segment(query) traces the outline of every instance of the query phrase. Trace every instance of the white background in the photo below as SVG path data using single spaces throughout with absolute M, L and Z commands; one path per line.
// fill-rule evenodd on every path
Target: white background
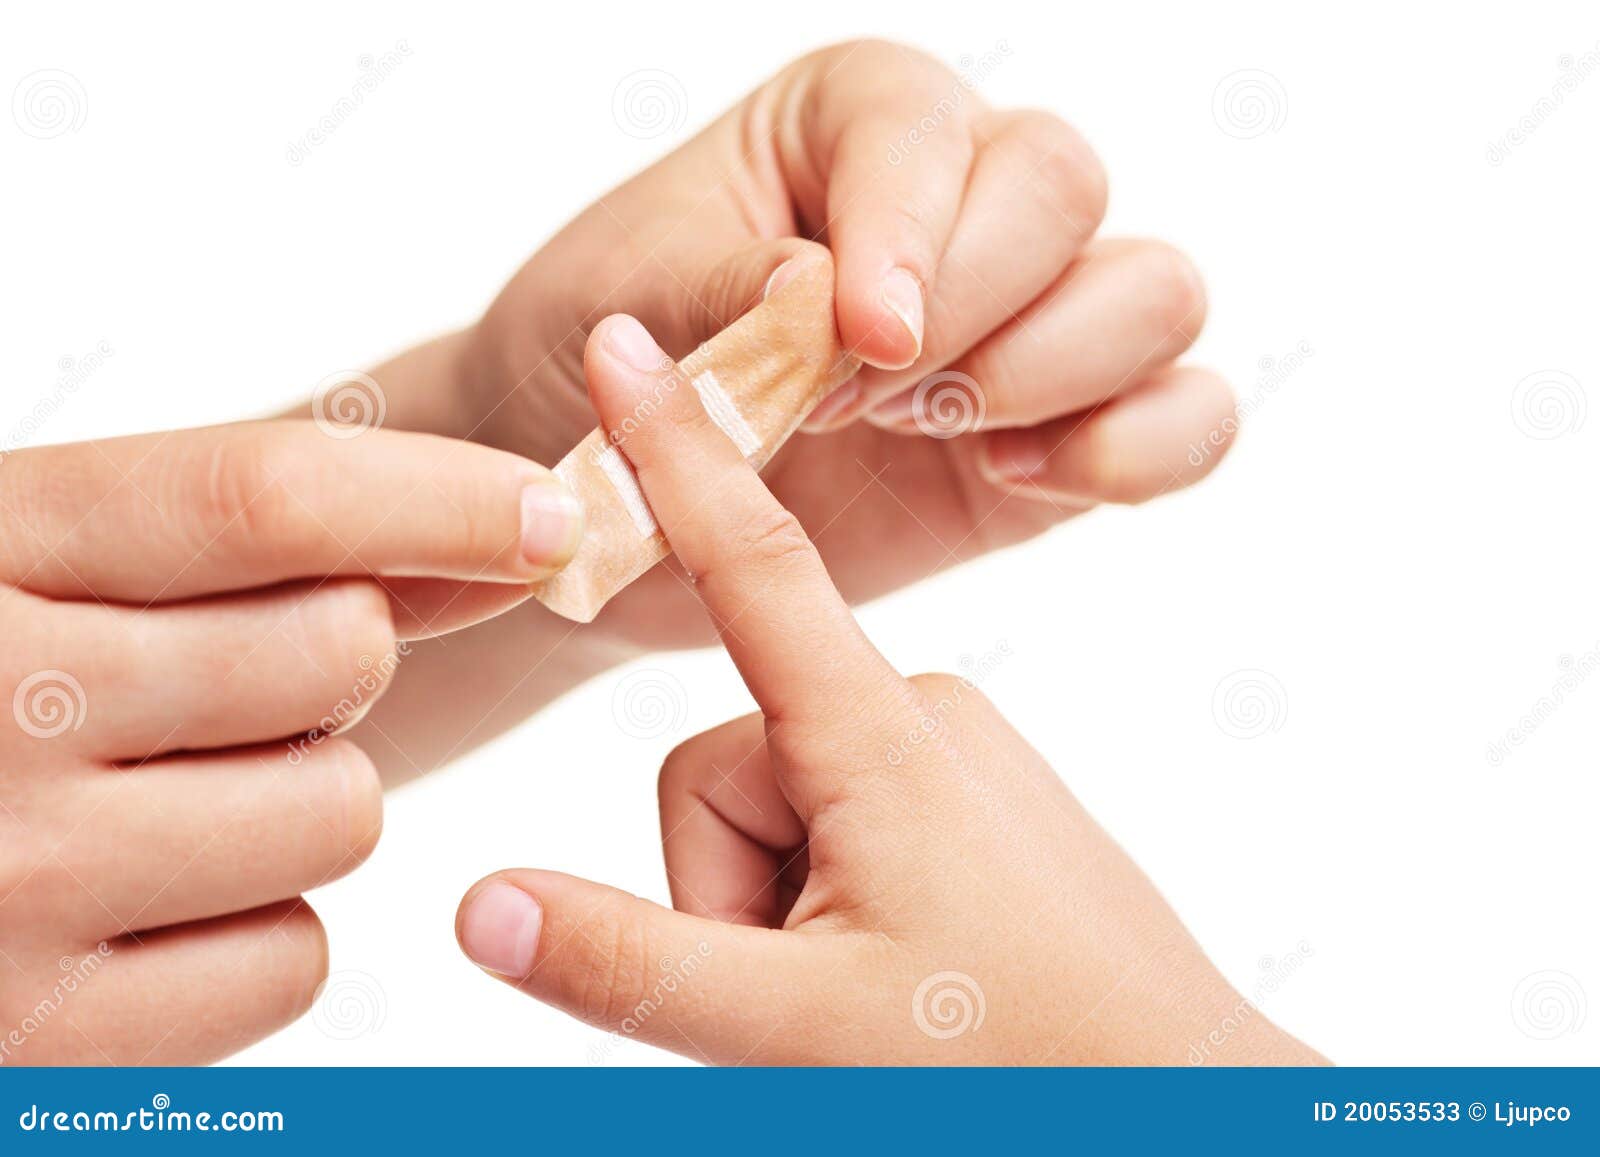
M 1600 647 L 1595 500 L 1600 494 L 1599 224 L 1600 73 L 1592 72 L 1543 115 L 1535 107 L 1600 49 L 1594 4 L 1523 5 L 1492 20 L 1350 4 L 1317 19 L 1273 5 L 876 5 L 815 1 L 801 7 L 276 5 L 251 18 L 208 5 L 157 16 L 122 6 L 31 5 L 8 12 L 0 39 L 0 89 L 52 68 L 78 84 L 80 125 L 44 141 L 1 116 L 0 431 L 57 391 L 58 363 L 107 342 L 114 352 L 27 442 L 61 441 L 259 415 L 294 401 L 322 377 L 470 321 L 527 254 L 590 199 L 688 136 L 784 61 L 828 41 L 870 33 L 905 40 L 955 64 L 1007 44 L 1012 51 L 982 84 L 990 101 L 1055 109 L 1089 136 L 1113 175 L 1108 230 L 1169 236 L 1196 258 L 1212 289 L 1211 322 L 1196 352 L 1257 403 L 1233 455 L 1207 485 L 1140 510 L 1108 510 L 865 610 L 865 626 L 903 670 L 951 669 L 1006 642 L 1013 653 L 983 686 L 1161 886 L 1233 982 L 1249 990 L 1265 958 L 1312 952 L 1263 1009 L 1339 1062 L 1600 1063 L 1600 935 L 1596 923 L 1600 676 L 1570 679 L 1558 708 L 1496 766 L 1486 752 Z M 687 689 L 683 726 L 644 741 L 612 724 L 618 672 L 601 678 L 487 749 L 390 798 L 385 838 L 368 867 L 315 896 L 349 1005 L 303 1021 L 240 1057 L 256 1063 L 592 1063 L 595 1034 L 485 979 L 457 953 L 450 922 L 461 890 L 485 871 L 520 864 L 562 868 L 664 899 L 652 790 L 659 759 L 679 739 L 749 708 L 720 653 L 652 660 Z M 620 132 L 611 104 L 620 79 L 643 68 L 668 71 L 683 89 L 683 124 L 651 141 Z M 360 59 L 405 40 L 412 55 L 297 167 L 285 151 L 357 81 Z M 1215 99 L 1247 69 L 1264 122 Z M 1256 672 L 1257 718 L 1225 705 L 1239 671 Z M 1313 352 L 1273 390 L 1259 381 L 1303 342 Z M 675 1059 L 626 1042 L 605 1063 L 671 1063 Z M 1535 129 L 1492 164 L 1491 145 L 1528 116 Z

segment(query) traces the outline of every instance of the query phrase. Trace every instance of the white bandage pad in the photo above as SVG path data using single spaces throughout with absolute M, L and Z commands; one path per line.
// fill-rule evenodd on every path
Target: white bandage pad
M 614 445 L 607 445 L 599 455 L 598 464 L 616 491 L 636 529 L 641 537 L 650 537 L 657 533 L 659 528 L 631 465 Z
M 740 413 L 731 397 L 722 387 L 711 370 L 706 370 L 691 380 L 707 413 L 713 421 L 735 445 L 743 456 L 748 458 L 761 448 L 761 440 Z

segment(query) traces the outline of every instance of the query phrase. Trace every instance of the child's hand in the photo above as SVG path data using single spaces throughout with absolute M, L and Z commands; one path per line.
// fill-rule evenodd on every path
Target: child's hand
M 381 793 L 371 760 L 348 740 L 327 734 L 359 718 L 383 689 L 406 650 L 396 639 L 468 621 L 523 598 L 526 582 L 567 561 L 580 529 L 559 518 L 570 498 L 543 468 L 497 450 L 420 435 L 370 431 L 357 438 L 330 437 L 310 423 L 254 423 L 28 450 L 6 455 L 0 473 L 0 929 L 0 1063 L 197 1063 L 225 1056 L 303 1013 L 328 969 L 323 928 L 298 895 L 351 869 L 369 854 L 381 830 Z
M 1266 1021 L 1223 980 L 1152 886 L 1031 749 L 971 685 L 946 675 L 902 679 L 864 637 L 803 532 L 705 415 L 692 389 L 662 390 L 641 367 L 660 363 L 634 320 L 613 317 L 596 328 L 586 357 L 593 398 L 608 428 L 616 431 L 644 398 L 661 404 L 621 442 L 660 521 L 761 711 L 690 740 L 670 756 L 660 778 L 664 852 L 676 911 L 558 873 L 514 869 L 479 882 L 462 903 L 457 934 L 470 957 L 526 992 L 601 1027 L 718 1063 L 1179 1063 L 1215 1029 L 1238 1025 L 1210 1055 L 1224 1062 L 1311 1062 L 1321 1059 Z

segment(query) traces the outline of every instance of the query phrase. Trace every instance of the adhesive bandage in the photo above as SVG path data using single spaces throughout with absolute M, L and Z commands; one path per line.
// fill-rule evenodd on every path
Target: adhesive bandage
M 756 469 L 763 468 L 815 405 L 854 374 L 859 364 L 839 343 L 834 318 L 832 264 L 820 254 L 770 297 L 682 360 L 664 390 L 686 382 L 693 387 L 708 415 Z M 628 431 L 626 422 L 618 431 L 592 430 L 554 469 L 585 506 L 588 526 L 576 556 L 561 572 L 533 586 L 533 595 L 554 612 L 579 622 L 590 622 L 611 597 L 671 553 L 622 448 Z M 653 419 L 643 403 L 630 423 Z

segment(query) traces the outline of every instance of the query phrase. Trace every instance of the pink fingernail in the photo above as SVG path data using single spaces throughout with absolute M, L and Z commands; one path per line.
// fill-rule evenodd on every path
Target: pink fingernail
M 653 372 L 663 369 L 668 360 L 666 355 L 640 322 L 630 316 L 618 315 L 610 320 L 607 330 L 606 347 L 626 365 L 642 372 Z
M 520 549 L 527 562 L 543 567 L 564 565 L 576 551 L 585 526 L 585 511 L 579 500 L 555 477 L 526 485 L 521 494 Z
M 916 355 L 920 356 L 922 348 L 924 324 L 924 305 L 922 288 L 915 276 L 905 269 L 896 267 L 884 279 L 880 292 L 883 303 L 902 324 L 915 343 Z
M 542 908 L 534 898 L 522 890 L 496 880 L 486 885 L 469 901 L 461 920 L 460 939 L 465 953 L 479 966 L 504 975 L 520 978 L 526 976 L 532 971 L 542 924 Z
M 763 291 L 763 300 L 767 299 L 794 279 L 796 275 L 800 272 L 801 264 L 798 258 L 790 258 L 778 266 L 769 277 Z

